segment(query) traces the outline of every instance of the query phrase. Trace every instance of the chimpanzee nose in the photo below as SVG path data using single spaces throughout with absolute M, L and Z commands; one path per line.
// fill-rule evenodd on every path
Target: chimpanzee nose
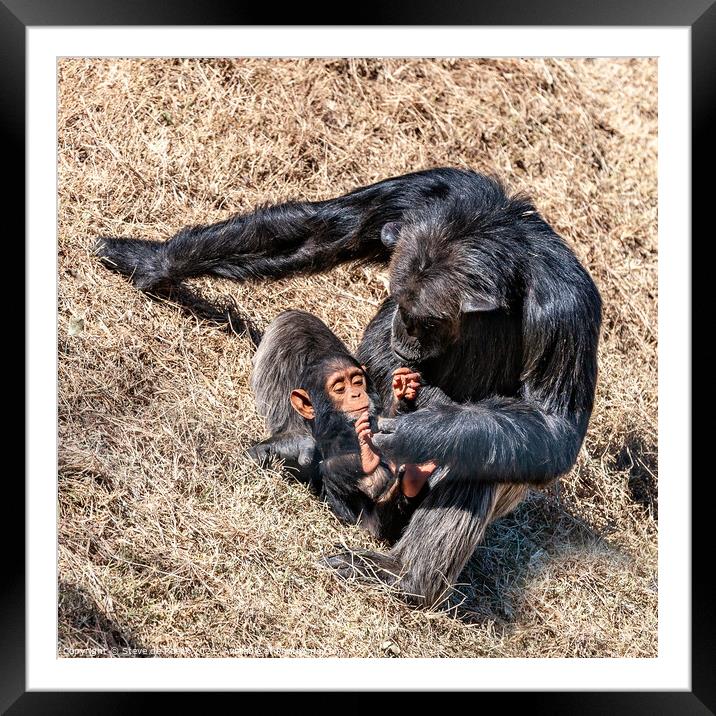
M 411 317 L 406 315 L 407 316 L 403 316 L 403 322 L 407 333 L 412 337 L 416 336 L 417 330 L 417 326 Z

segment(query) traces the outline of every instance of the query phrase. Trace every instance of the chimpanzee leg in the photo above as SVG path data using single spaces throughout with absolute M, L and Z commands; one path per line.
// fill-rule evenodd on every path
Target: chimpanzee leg
M 94 251 L 108 267 L 130 277 L 137 288 L 156 293 L 168 293 L 171 287 L 184 279 L 205 274 L 212 274 L 238 280 L 281 277 L 304 272 L 313 273 L 350 260 L 384 260 L 391 252 L 380 240 L 382 226 L 389 222 L 399 220 L 406 211 L 429 201 L 445 199 L 453 192 L 458 194 L 466 173 L 451 169 L 435 169 L 385 180 L 336 198 L 318 202 L 290 202 L 261 208 L 214 224 L 184 228 L 165 243 L 118 237 L 100 237 Z
M 427 606 L 444 601 L 477 546 L 482 541 L 487 526 L 496 518 L 514 509 L 527 493 L 525 484 L 486 483 L 471 479 L 444 479 L 433 491 L 414 515 L 401 539 L 390 552 L 390 556 L 401 564 L 404 571 L 399 587 L 406 595 Z
M 448 477 L 435 485 L 413 515 L 401 538 L 386 555 L 368 552 L 344 553 L 328 558 L 325 563 L 335 569 L 342 577 L 382 581 L 396 586 L 409 602 L 425 606 L 434 606 L 445 600 L 469 558 L 483 538 L 486 528 L 492 520 L 507 513 L 516 507 L 526 494 L 528 488 L 525 484 L 487 483 L 471 479 Z

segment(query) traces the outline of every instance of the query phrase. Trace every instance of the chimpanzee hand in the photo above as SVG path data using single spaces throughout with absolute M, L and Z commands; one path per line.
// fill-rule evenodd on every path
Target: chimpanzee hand
M 301 433 L 286 433 L 275 435 L 252 446 L 248 451 L 249 456 L 260 465 L 266 465 L 272 457 L 286 461 L 296 461 L 301 468 L 310 465 L 313 459 L 315 448 L 315 442 L 312 436 Z
M 366 410 L 358 419 L 355 424 L 355 430 L 357 435 L 360 448 L 361 466 L 365 474 L 370 474 L 377 468 L 380 461 L 380 457 L 372 441 L 372 433 L 369 414 Z
M 378 433 L 391 433 L 395 431 L 398 420 L 396 418 L 382 417 L 378 417 L 377 422 Z
M 378 418 L 378 432 L 373 434 L 372 439 L 373 443 L 385 458 L 397 465 L 409 463 L 420 464 L 433 460 L 435 456 L 431 454 L 430 447 L 421 438 L 416 438 L 415 421 L 419 419 L 419 425 L 424 427 L 425 418 L 430 415 L 423 410 L 394 418 Z
M 369 414 L 366 410 L 356 421 L 354 427 L 360 445 L 371 445 L 372 433 Z
M 395 437 L 394 433 L 398 423 L 398 419 L 392 418 L 379 417 L 377 422 L 379 433 L 373 433 L 371 438 L 373 444 L 383 455 L 386 459 L 392 459 L 393 446 Z
M 394 399 L 396 402 L 401 400 L 412 401 L 416 399 L 419 390 L 421 386 L 420 379 L 421 377 L 419 373 L 413 371 L 407 367 L 399 367 L 393 373 L 393 379 L 392 386 Z

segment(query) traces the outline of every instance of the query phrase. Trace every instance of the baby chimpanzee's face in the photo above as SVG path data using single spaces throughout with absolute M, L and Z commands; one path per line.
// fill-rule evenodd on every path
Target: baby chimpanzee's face
M 293 407 L 301 416 L 308 420 L 317 420 L 320 431 L 333 430 L 333 417 L 340 416 L 343 423 L 353 423 L 365 411 L 373 412 L 373 406 L 368 391 L 368 383 L 366 374 L 350 357 L 339 356 L 327 358 L 323 361 L 306 366 L 301 382 L 303 387 L 292 390 L 290 400 Z
M 347 366 L 330 372 L 326 379 L 325 390 L 336 409 L 352 417 L 357 418 L 370 407 L 370 402 L 364 372 L 356 366 Z

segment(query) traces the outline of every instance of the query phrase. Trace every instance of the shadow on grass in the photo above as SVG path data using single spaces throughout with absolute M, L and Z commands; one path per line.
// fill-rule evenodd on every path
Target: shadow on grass
M 60 580 L 58 588 L 58 656 L 63 657 L 140 657 L 149 656 L 148 652 L 131 633 L 110 619 L 89 593 L 81 587 Z
M 628 437 L 621 449 L 617 454 L 615 460 L 615 469 L 628 471 L 628 488 L 633 501 L 646 507 L 655 520 L 658 520 L 658 488 L 656 475 L 658 470 L 656 449 L 646 443 L 644 439 L 638 435 Z
M 517 510 L 494 523 L 488 528 L 484 542 L 477 549 L 461 576 L 455 591 L 449 600 L 447 607 L 451 614 L 462 621 L 476 623 L 494 622 L 496 630 L 507 632 L 519 621 L 529 583 L 545 569 L 571 555 L 599 554 L 600 558 L 617 563 L 629 558 L 624 552 L 612 544 L 596 529 L 579 517 L 570 513 L 552 493 L 533 493 Z

